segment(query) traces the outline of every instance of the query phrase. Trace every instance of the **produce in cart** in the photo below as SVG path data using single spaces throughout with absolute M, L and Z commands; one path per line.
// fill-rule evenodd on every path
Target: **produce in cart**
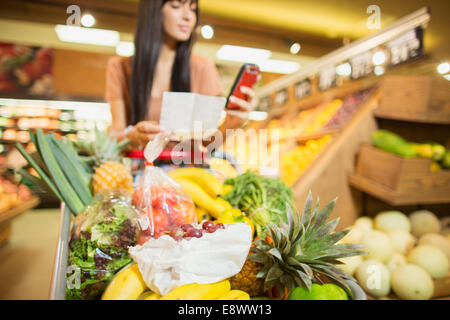
M 115 139 L 111 139 L 106 132 L 100 131 L 96 126 L 95 131 L 95 138 L 91 141 L 76 140 L 72 143 L 81 156 L 80 159 L 88 165 L 93 173 L 92 182 L 93 194 L 95 195 L 103 191 L 118 189 L 126 190 L 132 192 L 133 185 L 132 176 L 129 170 L 125 167 L 121 153 L 128 144 L 130 140 L 126 139 L 119 142 Z
M 68 280 L 72 280 L 72 284 L 66 288 L 66 299 L 99 299 L 109 282 L 120 269 L 133 262 L 128 252 L 128 248 L 136 244 L 139 228 L 137 220 L 139 215 L 132 206 L 130 197 L 125 194 L 115 192 L 108 194 L 101 194 L 95 197 L 91 204 L 75 220 L 69 245 L 68 266 L 72 268 L 73 274 L 68 276 Z
M 244 214 L 250 218 L 256 230 L 257 235 L 261 238 L 264 238 L 270 223 L 274 223 L 279 225 L 282 221 L 287 222 L 286 209 L 286 204 L 293 208 L 293 191 L 281 179 L 265 177 L 249 171 L 235 178 L 225 180 L 225 185 L 230 185 L 234 187 L 222 198 L 230 203 L 233 207 L 241 210 Z
M 306 287 L 308 291 L 312 291 L 312 283 L 332 282 L 344 289 L 348 296 L 353 299 L 353 294 L 346 280 L 353 280 L 352 276 L 340 270 L 337 265 L 341 263 L 338 259 L 346 257 L 358 256 L 364 253 L 361 245 L 345 244 L 337 244 L 350 230 L 334 232 L 339 220 L 337 219 L 327 222 L 337 200 L 334 200 L 319 211 L 319 200 L 314 207 L 311 193 L 309 193 L 303 212 L 301 216 L 293 212 L 290 205 L 286 204 L 286 212 L 287 224 L 283 221 L 279 221 L 278 224 L 271 222 L 267 223 L 267 233 L 265 237 L 255 241 L 247 260 L 241 271 L 231 279 L 232 288 L 250 292 L 256 295 L 261 295 L 269 289 L 271 296 L 286 298 L 297 286 Z

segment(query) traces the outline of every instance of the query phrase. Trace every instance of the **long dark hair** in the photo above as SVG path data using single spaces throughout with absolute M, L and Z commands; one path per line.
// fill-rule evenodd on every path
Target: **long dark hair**
M 135 47 L 135 54 L 132 58 L 131 63 L 130 95 L 131 111 L 130 119 L 132 126 L 146 118 L 148 113 L 148 104 L 151 93 L 153 80 L 157 61 L 159 57 L 161 46 L 164 40 L 162 9 L 163 5 L 170 0 L 140 0 L 138 11 L 138 17 L 134 41 Z M 170 86 L 171 91 L 186 92 L 190 92 L 191 87 L 190 82 L 190 60 L 191 50 L 194 39 L 194 31 L 189 40 L 184 42 L 179 42 L 177 45 L 175 60 L 173 65 Z M 183 3 L 187 1 L 193 2 L 193 0 L 177 0 Z M 198 24 L 198 7 L 197 5 L 196 14 Z

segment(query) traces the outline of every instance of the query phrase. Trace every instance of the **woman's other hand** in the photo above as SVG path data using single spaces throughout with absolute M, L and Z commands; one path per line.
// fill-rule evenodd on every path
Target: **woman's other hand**
M 136 147 L 141 148 L 145 147 L 148 142 L 153 140 L 157 134 L 161 132 L 159 125 L 156 121 L 142 121 L 138 123 L 128 132 L 127 137 L 131 140 L 131 144 Z

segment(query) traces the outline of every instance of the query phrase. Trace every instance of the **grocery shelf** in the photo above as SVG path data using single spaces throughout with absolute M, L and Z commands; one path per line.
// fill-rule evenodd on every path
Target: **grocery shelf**
M 11 219 L 22 213 L 35 207 L 39 204 L 40 201 L 38 197 L 33 196 L 30 200 L 23 202 L 21 202 L 21 204 L 3 212 L 0 212 L 0 223 L 2 223 Z
M 429 204 L 450 203 L 450 170 L 444 170 L 433 173 L 430 169 L 432 163 L 432 159 L 412 158 L 404 158 L 368 145 L 363 145 L 360 149 L 357 163 L 355 173 L 349 177 L 349 181 L 352 186 L 390 204 L 395 206 L 402 205 L 412 205 Z
M 11 234 L 11 220 L 24 212 L 33 208 L 37 206 L 40 202 L 39 198 L 33 196 L 30 200 L 23 202 L 19 205 L 7 210 L 0 213 L 0 245 L 1 245 L 8 240 Z
M 354 174 L 349 177 L 349 184 L 356 188 L 390 204 L 394 206 L 405 205 L 435 204 L 446 203 L 450 203 L 450 193 L 448 194 L 435 193 L 434 195 L 427 192 L 420 192 L 420 190 L 416 192 L 403 192 L 392 189 L 358 174 Z

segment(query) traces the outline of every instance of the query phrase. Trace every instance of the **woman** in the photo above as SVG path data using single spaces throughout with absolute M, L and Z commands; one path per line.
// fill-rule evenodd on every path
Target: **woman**
M 191 92 L 212 96 L 219 96 L 223 94 L 218 73 L 213 63 L 206 58 L 190 53 L 193 41 L 193 33 L 198 21 L 198 5 L 197 0 L 141 0 L 139 6 L 139 13 L 135 38 L 135 55 L 131 58 L 114 57 L 108 62 L 105 100 L 110 103 L 112 118 L 111 135 L 119 139 L 130 138 L 132 147 L 136 148 L 143 147 L 160 132 L 159 122 L 163 92 L 168 91 Z M 240 125 L 251 109 L 251 103 L 244 100 L 232 97 L 233 101 L 241 108 L 237 111 L 227 112 L 227 116 L 220 129 L 222 133 L 228 128 L 234 128 Z M 254 95 L 253 89 L 243 87 L 242 92 L 252 99 Z

